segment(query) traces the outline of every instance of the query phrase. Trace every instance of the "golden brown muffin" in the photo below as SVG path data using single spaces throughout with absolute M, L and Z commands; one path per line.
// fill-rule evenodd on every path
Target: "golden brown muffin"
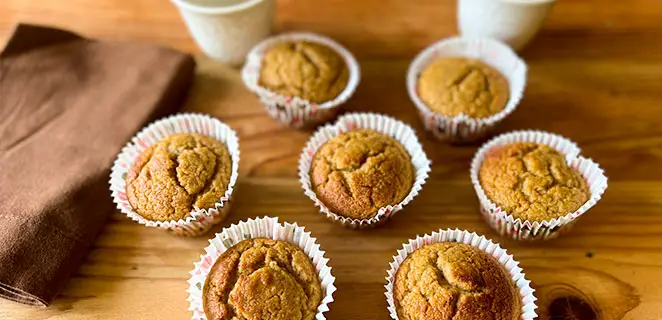
M 485 118 L 495 114 L 504 109 L 509 97 L 509 85 L 507 79 L 497 71 L 481 61 L 465 58 L 440 58 L 428 66 L 421 74 L 418 80 L 418 93 L 421 100 L 433 111 L 440 114 L 453 117 L 462 113 L 472 118 Z
M 517 143 L 495 148 L 489 151 L 479 170 L 479 181 L 488 198 L 507 212 L 515 217 L 527 220 L 538 221 L 548 220 L 561 217 L 578 209 L 589 199 L 590 193 L 585 180 L 578 171 L 568 166 L 563 154 L 547 145 L 531 143 Z
M 394 205 L 403 200 L 412 188 L 414 177 L 414 169 L 409 155 L 402 145 L 395 139 L 385 134 L 370 130 L 357 130 L 341 134 L 333 138 L 320 147 L 313 158 L 310 171 L 312 187 L 318 198 L 333 212 L 350 218 L 365 219 L 375 216 L 379 208 L 389 205 Z
M 280 43 L 269 49 L 264 56 L 260 73 L 259 84 L 270 90 L 289 97 L 299 97 L 314 103 L 321 103 L 332 100 L 338 96 L 345 88 L 348 82 L 349 74 L 347 66 L 343 58 L 334 50 L 323 45 L 307 42 Z
M 394 300 L 397 313 L 401 320 L 426 320 L 430 319 L 457 320 L 519 320 L 521 313 L 521 298 L 515 285 L 507 271 L 492 257 L 470 245 L 451 242 L 428 244 L 411 253 L 400 266 L 396 273 L 394 287 Z
M 223 143 L 210 137 L 199 134 L 175 134 L 166 137 L 142 152 L 136 159 L 127 173 L 126 182 L 126 191 L 130 204 L 135 211 L 146 219 L 157 221 L 179 220 L 187 216 L 196 207 L 202 209 L 213 208 L 215 203 L 223 196 L 227 189 L 231 174 L 232 163 L 228 150 Z
M 242 241 L 231 247 L 220 256 L 210 270 L 203 291 L 203 306 L 208 319 L 215 320 L 245 319 L 250 320 L 308 320 L 313 319 L 322 300 L 322 290 L 316 270 L 309 258 L 300 248 L 287 242 L 261 238 L 256 238 Z

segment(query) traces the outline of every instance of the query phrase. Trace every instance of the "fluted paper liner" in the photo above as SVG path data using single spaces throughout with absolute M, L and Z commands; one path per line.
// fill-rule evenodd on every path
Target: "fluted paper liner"
M 242 70 L 242 79 L 246 86 L 257 95 L 271 116 L 281 123 L 297 128 L 324 123 L 334 117 L 337 112 L 338 106 L 344 103 L 353 95 L 360 80 L 360 68 L 354 56 L 345 48 L 334 40 L 318 34 L 299 32 L 290 32 L 271 37 L 257 44 L 249 53 L 245 64 Z M 298 97 L 287 97 L 267 89 L 259 84 L 260 71 L 263 58 L 268 49 L 283 42 L 294 42 L 297 41 L 305 41 L 324 45 L 336 51 L 344 60 L 347 66 L 349 74 L 348 82 L 345 88 L 337 97 L 332 100 L 317 104 Z
M 228 213 L 232 193 L 238 176 L 239 154 L 239 143 L 236 133 L 228 126 L 217 119 L 207 115 L 197 114 L 179 114 L 158 120 L 143 129 L 123 148 L 115 161 L 111 171 L 110 180 L 110 190 L 116 207 L 133 220 L 148 227 L 156 227 L 170 231 L 176 235 L 193 236 L 205 233 L 212 225 L 221 221 Z M 228 149 L 232 162 L 232 168 L 230 180 L 225 194 L 216 201 L 215 207 L 207 209 L 194 208 L 188 216 L 177 221 L 155 221 L 144 218 L 131 207 L 126 194 L 126 175 L 135 160 L 141 152 L 165 137 L 177 133 L 198 133 L 209 136 L 223 142 Z
M 318 129 L 307 143 L 300 157 L 299 164 L 299 178 L 305 193 L 319 208 L 321 213 L 331 220 L 349 228 L 363 228 L 377 225 L 386 220 L 398 212 L 418 194 L 427 179 L 431 164 L 417 138 L 414 130 L 408 125 L 398 120 L 384 115 L 369 113 L 350 113 L 339 118 L 335 124 L 325 126 Z M 410 155 L 415 174 L 413 185 L 408 195 L 399 203 L 395 205 L 390 205 L 380 208 L 374 217 L 367 219 L 356 219 L 343 216 L 330 211 L 317 197 L 312 188 L 310 177 L 310 167 L 315 153 L 324 143 L 336 136 L 355 129 L 371 129 L 388 135 L 400 142 Z
M 599 201 L 607 186 L 607 178 L 599 165 L 591 160 L 580 156 L 580 149 L 574 142 L 554 134 L 538 131 L 515 131 L 498 136 L 485 144 L 478 150 L 471 163 L 470 173 L 472 182 L 480 203 L 481 212 L 489 224 L 502 235 L 518 240 L 545 240 L 554 238 L 568 231 L 580 216 Z M 514 217 L 488 199 L 479 181 L 478 175 L 480 167 L 487 153 L 493 148 L 519 142 L 531 142 L 547 145 L 563 153 L 569 166 L 579 171 L 586 181 L 591 195 L 588 201 L 575 211 L 571 212 L 560 218 L 542 221 L 529 221 Z
M 189 310 L 193 312 L 191 320 L 207 320 L 203 306 L 203 290 L 208 273 L 218 257 L 229 248 L 241 241 L 248 239 L 261 237 L 288 242 L 298 246 L 306 253 L 317 270 L 322 289 L 324 293 L 324 297 L 317 309 L 316 320 L 325 320 L 324 312 L 329 310 L 328 304 L 334 301 L 333 294 L 336 290 L 334 283 L 335 278 L 331 273 L 331 268 L 328 264 L 329 259 L 324 257 L 325 251 L 321 250 L 320 245 L 316 243 L 316 238 L 311 237 L 311 233 L 306 231 L 295 223 L 294 224 L 286 223 L 282 224 L 278 222 L 278 218 L 264 217 L 240 222 L 224 229 L 209 241 L 210 245 L 205 248 L 205 254 L 200 256 L 200 261 L 194 263 L 194 269 L 190 272 L 191 277 L 188 281 L 189 285 L 188 291 Z
M 522 98 L 526 82 L 527 66 L 510 47 L 496 40 L 485 38 L 476 38 L 454 37 L 437 42 L 423 50 L 410 64 L 407 75 L 407 89 L 411 99 L 419 111 L 419 115 L 426 129 L 432 133 L 438 140 L 445 140 L 457 143 L 474 141 L 483 137 L 495 126 L 514 111 Z M 452 117 L 439 114 L 431 110 L 418 96 L 418 80 L 420 75 L 432 62 L 443 57 L 461 57 L 477 59 L 496 69 L 508 80 L 509 88 L 509 99 L 504 109 L 488 118 L 472 118 L 464 114 Z
M 534 319 L 537 315 L 535 311 L 537 307 L 535 303 L 537 299 L 534 295 L 534 289 L 531 288 L 530 281 L 526 279 L 522 268 L 518 267 L 519 263 L 499 245 L 486 238 L 475 233 L 462 230 L 441 229 L 437 232 L 434 232 L 430 235 L 418 236 L 414 239 L 411 239 L 400 248 L 390 264 L 390 268 L 387 272 L 385 291 L 389 312 L 392 319 L 399 320 L 395 306 L 393 289 L 396 273 L 398 269 L 407 256 L 419 248 L 428 244 L 444 242 L 454 242 L 467 244 L 477 248 L 495 258 L 505 269 L 511 276 L 513 282 L 519 290 L 522 301 L 522 312 L 521 319 L 526 320 Z

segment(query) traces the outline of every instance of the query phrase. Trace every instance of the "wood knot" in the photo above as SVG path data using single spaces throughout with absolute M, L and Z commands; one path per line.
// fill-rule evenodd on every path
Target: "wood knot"
M 552 320 L 597 320 L 597 316 L 590 304 L 578 297 L 574 296 L 563 296 L 553 300 L 548 307 L 549 319 Z
M 640 298 L 633 286 L 605 272 L 599 270 L 576 267 L 570 268 L 527 268 L 527 274 L 535 274 L 536 296 L 540 307 L 537 311 L 541 320 L 598 320 L 621 319 L 631 310 L 640 304 Z

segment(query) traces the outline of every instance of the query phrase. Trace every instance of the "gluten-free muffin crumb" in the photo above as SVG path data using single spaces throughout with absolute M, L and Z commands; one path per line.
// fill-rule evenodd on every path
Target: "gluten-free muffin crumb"
M 544 144 L 528 143 L 515 143 L 494 148 L 488 152 L 479 170 L 479 182 L 489 199 L 515 218 L 534 221 L 542 221 L 561 217 L 578 209 L 589 199 L 590 195 L 586 181 L 578 171 L 568 166 L 564 154 Z
M 348 217 L 359 219 L 365 219 L 375 216 L 379 208 L 389 205 L 394 205 L 403 200 L 412 188 L 414 177 L 414 170 L 409 154 L 399 142 L 388 135 L 371 130 L 356 130 L 341 134 L 331 139 L 321 146 L 313 157 L 310 172 L 312 187 L 318 198 L 333 212 Z
M 324 45 L 310 42 L 299 41 L 278 44 L 268 49 L 263 58 L 259 81 L 260 85 L 274 92 L 290 97 L 298 97 L 314 103 L 321 103 L 332 100 L 338 96 L 347 86 L 349 75 L 348 68 L 343 58 L 334 50 Z
M 129 202 L 134 210 L 146 219 L 157 221 L 179 220 L 187 216 L 194 208 L 205 209 L 213 208 L 215 204 L 226 193 L 231 174 L 232 163 L 228 150 L 222 142 L 207 136 L 195 133 L 191 134 L 183 133 L 168 136 L 143 151 L 135 160 L 127 173 L 126 182 L 126 191 Z
M 208 274 L 203 290 L 203 305 L 205 313 L 210 320 L 242 319 L 281 320 L 313 320 L 322 299 L 322 290 L 316 270 L 307 255 L 298 247 L 287 242 L 262 238 L 255 238 L 239 242 L 220 255 Z
M 413 252 L 405 259 L 396 272 L 393 291 L 396 311 L 401 320 L 449 319 L 514 320 L 520 319 L 522 302 L 515 285 L 507 271 L 496 260 L 480 250 L 467 244 L 447 242 L 427 244 Z

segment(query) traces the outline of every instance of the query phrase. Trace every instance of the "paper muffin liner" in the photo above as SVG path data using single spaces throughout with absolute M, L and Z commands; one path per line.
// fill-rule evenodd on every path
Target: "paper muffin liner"
M 514 111 L 522 98 L 526 82 L 527 67 L 525 63 L 511 48 L 499 41 L 487 38 L 477 38 L 455 37 L 437 42 L 423 50 L 410 64 L 407 75 L 407 89 L 411 99 L 419 111 L 419 115 L 426 129 L 432 133 L 439 140 L 459 143 L 475 141 L 486 136 L 489 131 Z M 434 112 L 421 100 L 418 94 L 418 80 L 420 75 L 432 62 L 443 57 L 461 57 L 477 59 L 496 69 L 509 81 L 509 99 L 504 109 L 488 118 L 472 118 L 464 114 L 451 117 Z
M 526 320 L 530 320 L 537 317 L 535 310 L 537 307 L 535 303 L 537 299 L 534 295 L 535 290 L 531 288 L 530 281 L 526 279 L 522 268 L 519 267 L 519 262 L 498 244 L 486 238 L 475 233 L 462 230 L 441 229 L 437 232 L 434 232 L 430 235 L 418 236 L 414 239 L 410 239 L 407 243 L 403 244 L 402 249 L 397 250 L 397 254 L 390 263 L 390 268 L 387 272 L 385 290 L 385 294 L 391 319 L 399 320 L 395 306 L 393 288 L 395 280 L 396 272 L 407 256 L 424 245 L 443 242 L 454 242 L 467 244 L 477 248 L 495 258 L 505 269 L 511 276 L 513 282 L 519 290 L 522 302 L 521 319 Z
M 360 70 L 357 60 L 347 49 L 332 39 L 318 34 L 299 32 L 290 32 L 271 37 L 257 44 L 249 53 L 245 64 L 242 70 L 242 79 L 246 86 L 257 95 L 270 115 L 279 122 L 297 128 L 314 126 L 330 120 L 337 114 L 339 105 L 343 104 L 353 95 L 360 80 Z M 348 68 L 349 76 L 348 82 L 345 88 L 337 97 L 332 100 L 317 104 L 298 97 L 289 97 L 279 94 L 259 85 L 259 79 L 263 57 L 268 50 L 275 45 L 285 42 L 293 42 L 295 41 L 305 41 L 324 45 L 336 51 L 344 60 Z
M 189 310 L 193 312 L 191 320 L 207 320 L 203 305 L 203 291 L 207 276 L 218 257 L 229 248 L 243 240 L 262 237 L 277 240 L 286 241 L 298 246 L 306 253 L 317 270 L 322 289 L 324 293 L 324 297 L 317 309 L 316 320 L 325 320 L 324 312 L 329 310 L 328 304 L 334 301 L 333 294 L 336 290 L 334 283 L 335 278 L 331 273 L 331 268 L 328 264 L 329 259 L 324 257 L 325 251 L 321 250 L 320 245 L 316 243 L 316 238 L 311 237 L 311 232 L 305 232 L 304 228 L 294 224 L 286 223 L 282 224 L 278 222 L 278 218 L 264 217 L 240 222 L 224 229 L 209 241 L 210 245 L 205 248 L 205 254 L 200 256 L 200 261 L 194 263 L 194 269 L 190 272 L 191 277 L 188 281 L 189 287 L 186 291 L 190 294 L 187 300 L 190 304 Z
M 478 150 L 471 163 L 470 170 L 471 180 L 479 200 L 482 214 L 490 225 L 502 235 L 517 240 L 545 240 L 554 238 L 568 231 L 580 216 L 599 201 L 607 186 L 607 178 L 599 165 L 591 160 L 580 156 L 580 149 L 574 142 L 554 134 L 538 131 L 515 131 L 498 136 L 486 143 Z M 588 201 L 575 211 L 571 212 L 560 218 L 542 221 L 531 221 L 513 217 L 490 200 L 480 184 L 478 175 L 480 167 L 488 152 L 493 148 L 519 142 L 531 142 L 547 145 L 563 153 L 569 166 L 579 171 L 586 181 L 591 195 Z
M 350 113 L 340 117 L 335 124 L 330 124 L 318 129 L 307 143 L 300 157 L 299 164 L 299 176 L 304 192 L 327 218 L 346 227 L 353 228 L 362 228 L 375 226 L 385 221 L 399 211 L 417 195 L 427 179 L 431 164 L 417 138 L 414 130 L 408 125 L 396 119 L 383 115 L 371 113 Z M 356 219 L 343 216 L 330 211 L 313 191 L 310 179 L 310 167 L 315 153 L 324 143 L 336 136 L 355 129 L 371 129 L 390 136 L 400 142 L 410 155 L 415 172 L 414 182 L 409 193 L 402 201 L 395 205 L 390 205 L 380 208 L 374 217 L 367 219 Z
M 144 128 L 123 148 L 115 161 L 111 170 L 110 181 L 110 190 L 117 208 L 133 220 L 148 227 L 156 227 L 167 230 L 177 235 L 186 236 L 195 236 L 204 233 L 213 225 L 220 222 L 228 213 L 234 187 L 238 176 L 239 154 L 239 143 L 236 133 L 228 126 L 217 119 L 207 115 L 197 114 L 179 114 L 158 120 Z M 196 208 L 186 217 L 177 221 L 154 221 L 143 217 L 132 209 L 126 194 L 126 176 L 133 163 L 140 153 L 165 137 L 177 133 L 197 133 L 212 137 L 224 143 L 228 149 L 232 162 L 232 171 L 227 190 L 223 196 L 218 199 L 213 208 L 205 209 Z

